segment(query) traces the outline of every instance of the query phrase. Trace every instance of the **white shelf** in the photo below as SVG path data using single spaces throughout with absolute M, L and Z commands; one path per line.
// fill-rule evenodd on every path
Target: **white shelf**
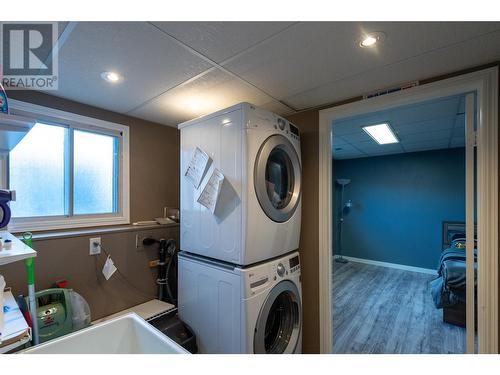
M 98 319 L 92 322 L 92 324 L 96 324 L 125 315 L 132 312 L 138 315 L 146 321 L 157 316 L 162 315 L 171 311 L 175 310 L 175 306 L 166 302 L 155 299 L 135 306 L 125 310 L 120 311 L 114 314 Z
M 9 114 L 0 113 L 0 150 L 6 152 L 12 150 L 24 137 L 31 129 L 35 124 L 36 120 L 26 117 Z
M 7 290 L 4 294 L 5 305 L 8 309 L 4 316 L 4 330 L 2 333 L 0 343 L 0 353 L 5 353 L 25 344 L 31 340 L 31 331 L 26 322 L 11 292 Z
M 36 257 L 37 254 L 36 251 L 29 247 L 16 237 L 10 233 L 6 231 L 0 231 L 0 236 L 4 240 L 9 239 L 12 241 L 12 245 L 10 249 L 6 249 L 3 247 L 0 251 L 0 266 L 18 261 L 29 258 Z

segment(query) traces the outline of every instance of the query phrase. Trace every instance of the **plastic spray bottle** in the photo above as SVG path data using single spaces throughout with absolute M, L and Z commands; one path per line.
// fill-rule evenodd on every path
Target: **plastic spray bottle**
M 8 102 L 6 93 L 1 83 L 0 84 L 0 113 L 8 113 Z

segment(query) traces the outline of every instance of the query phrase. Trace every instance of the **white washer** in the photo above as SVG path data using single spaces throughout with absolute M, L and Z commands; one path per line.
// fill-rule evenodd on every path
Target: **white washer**
M 180 250 L 240 265 L 251 265 L 298 249 L 301 219 L 301 173 L 300 140 L 298 128 L 274 113 L 257 108 L 247 103 L 242 103 L 226 109 L 179 125 L 181 136 L 181 158 L 180 183 L 181 199 Z M 215 168 L 219 169 L 225 177 L 214 214 L 197 202 L 198 196 Z M 207 153 L 211 160 L 202 182 L 197 189 L 186 177 L 185 173 L 197 147 Z
M 298 252 L 247 268 L 242 268 L 219 262 L 207 260 L 198 256 L 183 252 L 179 256 L 179 317 L 192 328 L 197 337 L 197 342 L 200 353 L 244 353 L 301 353 L 302 345 L 302 299 L 300 279 L 300 265 Z

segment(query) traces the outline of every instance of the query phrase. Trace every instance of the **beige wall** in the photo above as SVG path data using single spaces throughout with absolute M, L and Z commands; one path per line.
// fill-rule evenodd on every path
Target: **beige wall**
M 162 215 L 164 206 L 179 207 L 179 166 L 180 156 L 179 152 L 180 132 L 175 128 L 162 125 L 89 106 L 45 94 L 32 91 L 8 91 L 9 98 L 20 100 L 78 114 L 130 126 L 130 173 L 131 221 L 149 220 Z
M 145 249 L 135 249 L 135 238 L 136 234 L 152 236 L 156 238 L 173 238 L 178 240 L 178 226 L 173 227 L 150 230 L 135 230 L 117 233 L 104 233 L 47 240 L 34 240 L 33 246 L 37 252 L 37 256 L 35 260 L 35 281 L 37 290 L 46 289 L 52 287 L 53 283 L 63 279 L 68 281 L 68 287 L 72 288 L 83 296 L 88 302 L 91 309 L 92 319 L 100 318 L 149 300 L 156 298 L 156 269 L 149 269 L 148 262 L 157 258 L 157 246 L 153 245 Z M 26 280 L 26 275 L 23 262 L 17 262 L 4 266 L 0 266 L 0 273 L 4 275 L 8 286 L 12 287 L 15 295 L 27 293 Z M 111 256 L 117 267 L 124 276 L 116 273 L 106 282 L 101 271 L 106 257 L 104 253 L 98 256 L 89 256 L 89 239 L 100 235 L 102 246 Z
M 318 187 L 318 174 L 319 162 L 318 145 L 319 141 L 318 134 L 318 126 L 319 116 L 318 111 L 310 111 L 287 117 L 289 120 L 299 127 L 301 134 L 301 148 L 303 177 L 301 234 L 299 247 L 301 258 L 301 266 L 303 301 L 303 353 L 319 353 L 319 280 L 318 276 L 319 260 L 318 226 L 319 222 Z
M 93 318 L 98 318 L 115 312 L 153 298 L 156 293 L 155 279 L 156 271 L 148 267 L 148 261 L 156 258 L 156 247 L 138 252 L 135 246 L 135 234 L 145 232 L 141 231 L 100 234 L 57 239 L 33 241 L 38 254 L 35 264 L 36 285 L 38 290 L 50 287 L 52 283 L 60 279 L 69 280 L 69 285 L 84 296 L 88 301 L 91 307 Z M 130 175 L 131 221 L 149 220 L 162 215 L 164 206 L 179 207 L 179 133 L 177 129 L 126 116 L 36 92 L 10 91 L 8 97 L 130 126 Z M 101 272 L 104 257 L 89 256 L 89 237 L 102 236 L 102 246 L 110 253 L 119 269 L 134 286 L 129 285 L 120 275 L 114 275 L 109 281 L 105 281 Z M 25 273 L 22 262 L 0 267 L 0 270 L 15 293 L 26 293 Z M 178 239 L 178 226 L 146 232 L 158 238 L 162 237 Z

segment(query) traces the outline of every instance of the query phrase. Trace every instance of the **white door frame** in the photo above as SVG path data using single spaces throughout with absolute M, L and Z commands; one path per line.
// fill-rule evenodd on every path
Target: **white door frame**
M 477 198 L 478 246 L 480 253 L 478 260 L 478 353 L 498 353 L 499 346 L 498 337 L 499 326 L 498 301 L 498 289 L 499 285 L 498 272 L 499 251 L 498 224 L 498 66 L 483 70 L 415 87 L 398 92 L 321 110 L 319 114 L 319 271 L 320 319 L 320 353 L 332 353 L 332 347 L 332 198 L 332 124 L 334 120 L 352 116 L 464 93 L 473 91 L 477 92 L 478 121 L 477 126 L 478 167 L 477 174 Z

